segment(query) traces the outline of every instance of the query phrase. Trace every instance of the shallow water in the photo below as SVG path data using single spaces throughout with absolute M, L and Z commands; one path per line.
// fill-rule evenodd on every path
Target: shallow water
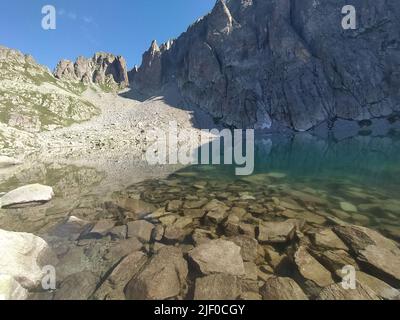
M 257 137 L 254 174 L 250 176 L 235 176 L 235 165 L 201 165 L 189 166 L 164 177 L 156 178 L 152 175 L 125 188 L 117 188 L 112 184 L 105 188 L 107 173 L 93 168 L 68 165 L 37 163 L 0 181 L 0 192 L 5 192 L 29 183 L 40 183 L 53 186 L 56 196 L 49 203 L 36 207 L 0 210 L 0 228 L 12 231 L 30 232 L 47 239 L 60 258 L 61 280 L 74 273 L 88 269 L 99 277 L 99 284 L 119 256 L 114 257 L 112 249 L 122 240 L 108 236 L 79 240 L 54 233 L 55 227 L 63 224 L 70 215 L 93 223 L 100 220 L 108 220 L 119 226 L 146 217 L 152 224 L 164 226 L 166 230 L 175 223 L 180 222 L 178 230 L 174 229 L 159 238 L 144 243 L 144 251 L 150 255 L 155 252 L 157 243 L 179 245 L 185 253 L 194 246 L 193 230 L 202 229 L 209 231 L 212 237 L 230 237 L 225 221 L 213 225 L 199 216 L 196 210 L 215 198 L 227 206 L 245 209 L 247 213 L 242 222 L 249 225 L 256 225 L 261 221 L 280 221 L 291 218 L 304 219 L 312 228 L 342 221 L 373 228 L 395 240 L 400 241 L 400 140 L 392 136 L 378 137 L 358 136 L 341 140 L 326 140 L 306 134 L 286 137 L 262 136 Z M 173 219 L 165 220 L 147 217 L 158 208 L 167 208 Z M 76 255 L 86 256 L 84 265 L 75 266 Z M 173 210 L 168 209 L 170 201 L 179 201 L 179 205 Z M 85 259 L 79 258 L 80 264 Z

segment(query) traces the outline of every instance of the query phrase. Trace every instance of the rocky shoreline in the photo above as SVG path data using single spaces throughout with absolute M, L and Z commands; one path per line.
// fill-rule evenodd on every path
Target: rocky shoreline
M 114 195 L 113 199 L 97 207 L 78 207 L 71 211 L 66 219 L 38 236 L 1 230 L 0 246 L 9 243 L 6 254 L 0 257 L 0 264 L 9 276 L 6 287 L 12 298 L 45 299 L 189 299 L 297 300 L 318 299 L 326 300 L 347 299 L 377 300 L 399 299 L 400 274 L 398 267 L 400 260 L 399 243 L 374 230 L 347 222 L 360 206 L 339 202 L 334 209 L 324 195 L 308 190 L 285 189 L 285 174 L 273 173 L 224 182 L 208 178 L 214 174 L 211 166 L 209 172 L 178 172 L 165 179 L 150 180 L 138 183 Z M 42 267 L 47 264 L 55 265 L 57 290 L 43 291 L 38 284 Z M 341 286 L 344 266 L 353 266 L 356 271 L 357 286 L 355 290 L 346 290 Z M 36 269 L 32 273 L 32 260 Z

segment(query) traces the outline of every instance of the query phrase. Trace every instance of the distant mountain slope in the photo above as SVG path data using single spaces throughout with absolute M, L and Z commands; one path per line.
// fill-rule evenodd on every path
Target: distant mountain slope
M 81 122 L 89 119 L 99 111 L 90 103 L 86 101 L 80 96 L 85 88 L 83 84 L 74 84 L 67 82 L 58 80 L 52 75 L 48 69 L 36 63 L 32 57 L 23 54 L 15 50 L 0 47 L 0 122 L 10 127 L 32 133 L 53 129 L 69 125 L 76 122 Z
M 346 30 L 342 28 L 342 9 L 348 2 L 335 0 L 219 0 L 211 13 L 198 21 L 177 39 L 159 47 L 154 41 L 144 56 L 142 66 L 129 72 L 131 84 L 143 92 L 151 94 L 172 83 L 177 86 L 189 105 L 197 105 L 212 115 L 215 119 L 228 126 L 243 128 L 247 127 L 272 129 L 287 128 L 301 131 L 308 130 L 324 123 L 331 127 L 335 125 L 336 120 L 352 120 L 359 121 L 385 117 L 396 120 L 395 114 L 400 112 L 400 2 L 396 0 L 352 0 L 357 11 L 357 30 Z
M 5 154 L 12 152 L 26 151 L 36 148 L 38 144 L 37 133 L 52 130 L 88 120 L 99 113 L 98 109 L 91 103 L 84 99 L 81 95 L 86 88 L 84 84 L 57 80 L 47 68 L 36 63 L 32 57 L 15 50 L 0 46 L 0 153 Z

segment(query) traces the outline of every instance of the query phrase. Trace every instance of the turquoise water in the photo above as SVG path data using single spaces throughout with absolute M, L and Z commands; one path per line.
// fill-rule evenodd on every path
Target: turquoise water
M 197 179 L 212 181 L 217 181 L 221 184 L 238 185 L 244 181 L 252 183 L 243 190 L 247 192 L 265 190 L 276 190 L 279 195 L 301 203 L 301 199 L 292 197 L 290 191 L 304 191 L 325 201 L 325 205 L 313 209 L 316 214 L 329 215 L 338 210 L 336 216 L 355 224 L 373 227 L 394 238 L 400 239 L 400 140 L 392 136 L 373 137 L 365 136 L 349 137 L 343 140 L 323 139 L 307 134 L 300 134 L 293 136 L 260 136 L 256 137 L 255 158 L 255 167 L 253 175 L 247 177 L 235 176 L 236 165 L 192 166 L 184 169 L 183 172 L 193 172 L 199 174 L 191 177 L 194 185 Z M 351 212 L 343 211 L 343 202 L 355 206 L 358 210 Z M 280 178 L 272 179 L 267 175 L 271 174 Z

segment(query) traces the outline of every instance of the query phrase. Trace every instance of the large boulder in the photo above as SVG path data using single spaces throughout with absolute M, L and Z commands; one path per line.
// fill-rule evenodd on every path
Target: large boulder
M 35 289 L 39 287 L 43 278 L 46 274 L 42 267 L 49 265 L 55 266 L 57 263 L 57 258 L 44 240 L 32 234 L 24 233 L 11 232 L 0 229 L 0 246 L 1 250 L 0 259 L 0 270 L 2 274 L 9 275 L 13 277 L 19 284 L 28 289 Z
M 338 226 L 333 229 L 338 235 L 354 252 L 357 256 L 357 260 L 367 268 L 371 272 L 375 274 L 380 278 L 396 286 L 400 286 L 400 268 L 398 267 L 400 264 L 400 250 L 398 244 L 390 239 L 386 238 L 376 231 L 363 227 L 352 225 L 347 226 Z
M 30 185 L 27 185 L 16 189 L 9 192 L 0 198 L 0 208 L 16 207 L 27 206 L 25 205 L 45 203 L 49 201 L 53 198 L 54 194 L 52 187 L 42 185 L 38 184 L 34 184 Z
M 245 274 L 243 259 L 241 255 L 241 248 L 233 242 L 220 239 L 216 240 L 211 240 L 196 247 L 189 252 L 189 256 L 199 268 L 201 272 L 205 275 L 216 273 L 221 273 L 239 276 Z
M 127 299 L 132 300 L 162 300 L 181 297 L 182 298 L 186 294 L 186 280 L 188 273 L 188 268 L 186 260 L 183 258 L 182 251 L 176 247 L 166 246 L 160 249 L 149 261 L 136 276 L 134 276 L 125 288 L 125 294 Z

